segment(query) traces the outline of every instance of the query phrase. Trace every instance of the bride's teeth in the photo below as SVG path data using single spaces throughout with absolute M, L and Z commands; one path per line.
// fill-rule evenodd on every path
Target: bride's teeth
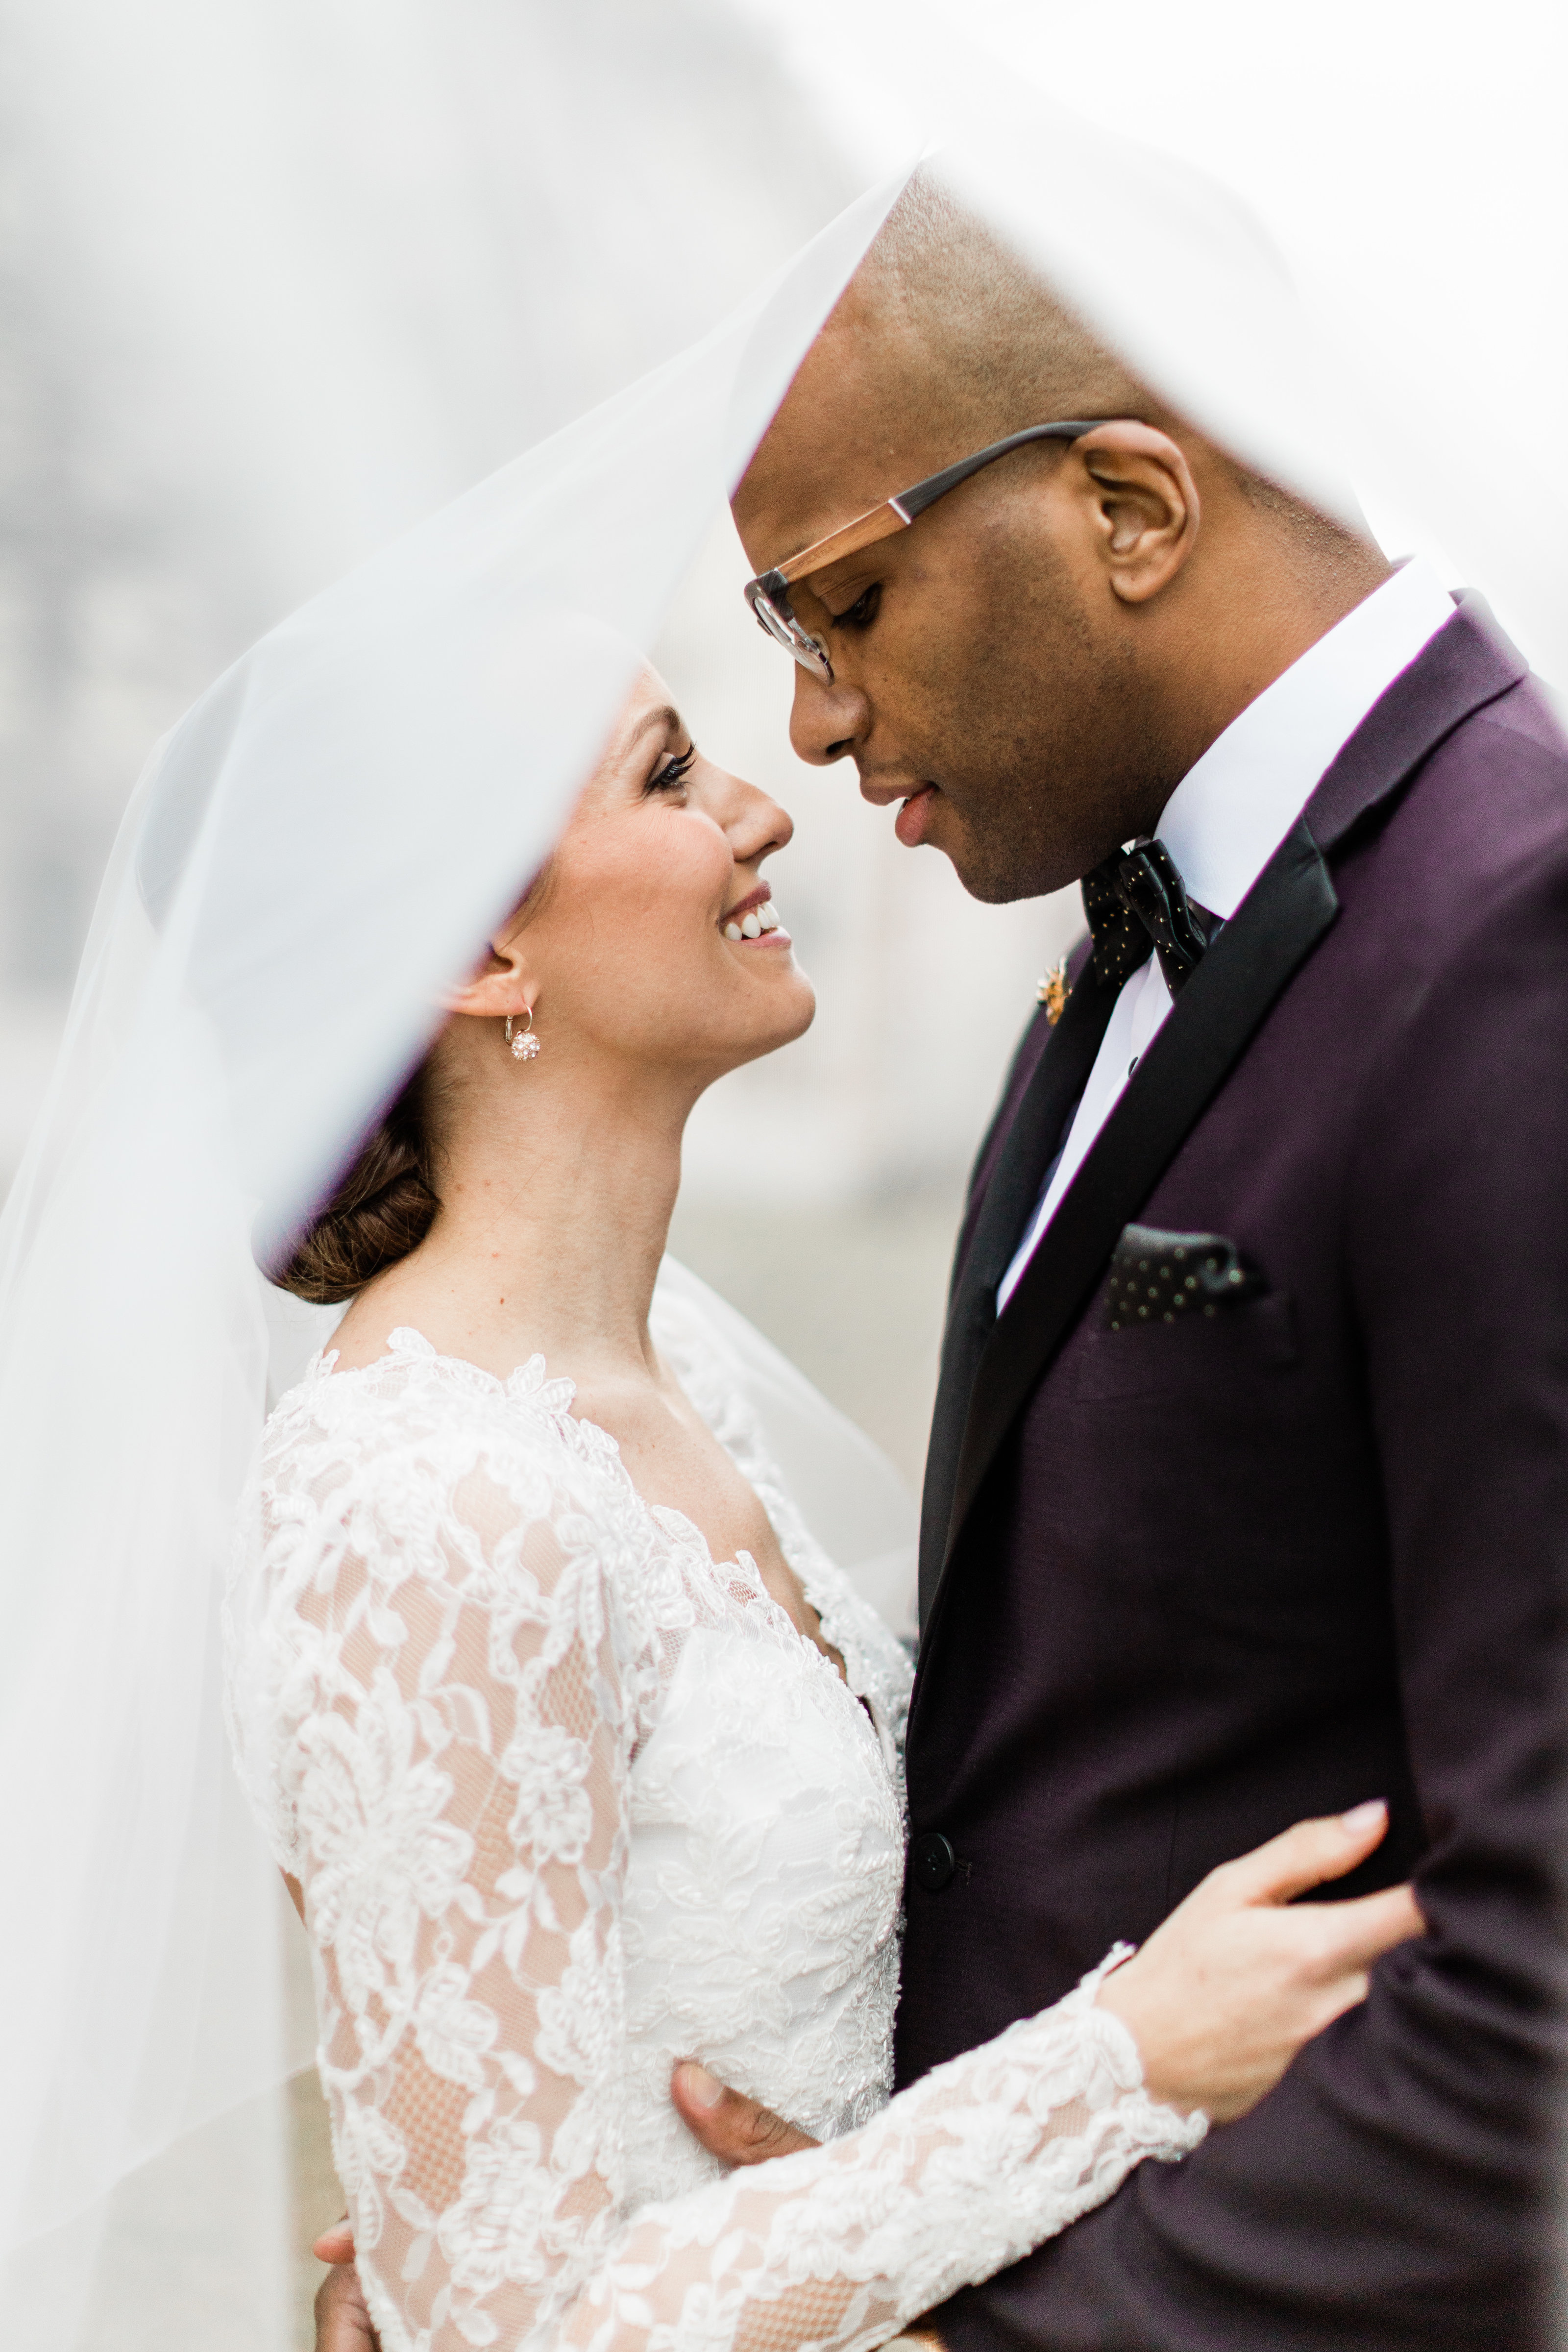
M 722 924 L 722 936 L 729 941 L 738 943 L 743 940 L 752 940 L 780 928 L 780 919 L 771 900 L 756 908 L 749 909 L 739 919 L 731 919 Z

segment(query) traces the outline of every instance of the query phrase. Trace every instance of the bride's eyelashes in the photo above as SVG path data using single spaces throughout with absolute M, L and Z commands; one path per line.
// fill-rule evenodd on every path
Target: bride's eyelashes
M 647 790 L 651 792 L 668 791 L 684 783 L 697 755 L 697 748 L 694 743 L 683 753 L 671 759 L 650 778 Z

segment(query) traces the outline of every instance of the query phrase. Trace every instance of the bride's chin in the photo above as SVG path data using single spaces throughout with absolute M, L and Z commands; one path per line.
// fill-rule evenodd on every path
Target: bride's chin
M 814 988 L 805 975 L 797 971 L 794 975 L 795 985 L 790 992 L 793 1001 L 778 1040 L 779 1045 L 791 1043 L 805 1034 L 814 1021 L 816 1009 L 816 1001 Z
M 736 1065 L 758 1059 L 794 1043 L 811 1026 L 816 1009 L 815 991 L 797 974 L 797 985 L 789 991 L 787 1000 L 769 1008 L 767 1018 L 754 1022 L 744 1043 L 737 1038 Z

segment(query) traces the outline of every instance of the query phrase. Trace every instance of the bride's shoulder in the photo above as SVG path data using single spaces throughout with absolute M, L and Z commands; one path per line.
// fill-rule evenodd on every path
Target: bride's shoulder
M 257 1481 L 263 1489 L 340 1488 L 343 1481 L 385 1480 L 447 1486 L 481 1470 L 504 1491 L 536 1488 L 540 1478 L 572 1488 L 594 1484 L 596 1433 L 573 1417 L 574 1384 L 550 1376 L 542 1357 L 532 1357 L 503 1380 L 462 1359 L 440 1354 L 416 1329 L 394 1329 L 383 1352 L 366 1364 L 342 1369 L 330 1347 L 312 1360 L 298 1384 L 279 1399 L 265 1427 L 257 1459 Z
M 383 1597 L 416 1582 L 447 1602 L 507 1614 L 553 1609 L 608 1611 L 622 1663 L 644 1657 L 661 1591 L 647 1516 L 640 1515 L 612 1441 L 572 1414 L 573 1383 L 551 1378 L 539 1357 L 500 1380 L 461 1360 L 443 1357 L 416 1331 L 397 1331 L 373 1363 L 339 1372 L 326 1351 L 277 1406 L 265 1429 L 233 1522 L 227 1593 L 235 1625 L 272 1625 L 289 1652 L 318 1595 L 362 1577 Z

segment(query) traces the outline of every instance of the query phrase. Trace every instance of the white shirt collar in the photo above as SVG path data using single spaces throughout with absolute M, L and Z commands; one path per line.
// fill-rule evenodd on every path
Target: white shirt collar
M 1243 709 L 1188 772 L 1169 799 L 1157 829 L 1194 901 L 1224 919 L 1231 919 L 1335 756 L 1383 694 L 1455 612 L 1454 602 L 1427 563 L 1411 559 L 1322 636 Z

